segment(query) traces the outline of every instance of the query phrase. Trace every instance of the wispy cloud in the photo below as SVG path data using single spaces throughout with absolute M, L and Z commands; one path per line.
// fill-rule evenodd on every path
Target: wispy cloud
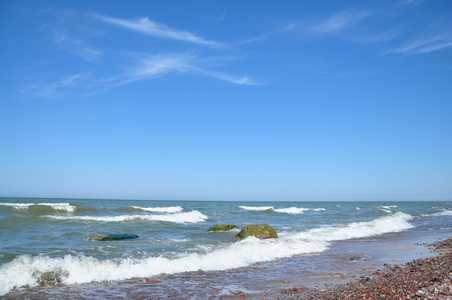
M 331 17 L 316 24 L 309 26 L 308 29 L 312 31 L 329 34 L 337 34 L 341 33 L 347 29 L 352 27 L 356 25 L 370 16 L 374 14 L 372 11 L 362 10 L 364 11 L 357 11 L 347 10 L 339 13 Z
M 73 69 L 63 72 L 68 76 L 50 79 L 41 78 L 34 83 L 23 87 L 22 92 L 29 96 L 39 98 L 57 98 L 67 96 L 85 96 L 101 93 L 119 86 L 128 85 L 138 81 L 147 81 L 171 75 L 186 74 L 193 76 L 201 76 L 239 85 L 261 85 L 246 76 L 241 76 L 229 71 L 222 71 L 222 67 L 230 65 L 232 60 L 236 60 L 232 54 L 224 55 L 225 51 L 238 49 L 231 45 L 228 47 L 215 41 L 206 39 L 192 32 L 171 28 L 167 25 L 154 22 L 147 17 L 130 20 L 112 17 L 100 14 L 60 11 L 51 11 L 52 16 L 57 20 L 53 23 L 49 21 L 45 28 L 51 31 L 50 37 L 58 50 L 63 50 L 89 62 L 95 62 L 86 73 L 82 71 L 85 65 L 73 65 Z M 114 44 L 113 48 L 105 46 L 100 39 L 109 31 L 117 32 L 119 28 L 143 34 L 142 39 L 156 38 L 169 39 L 181 42 L 178 48 L 185 45 L 191 48 L 183 52 L 173 52 L 171 47 L 173 43 L 167 44 L 163 43 L 160 54 L 153 54 L 142 49 L 130 50 L 135 44 L 129 42 L 130 35 L 116 35 L 122 42 Z M 194 54 L 192 45 L 206 45 L 200 51 Z M 98 49 L 88 44 L 87 39 L 105 47 Z M 107 24 L 108 27 L 98 26 Z M 166 53 L 162 53 L 166 49 Z
M 78 95 L 80 92 L 80 88 L 83 88 L 85 93 L 87 87 L 93 85 L 92 74 L 88 72 L 86 73 L 79 73 L 65 77 L 60 80 L 52 82 L 41 82 L 28 85 L 23 88 L 22 91 L 25 95 L 38 98 L 56 98 L 64 96 L 76 92 Z
M 129 20 L 111 17 L 97 14 L 93 14 L 93 17 L 103 22 L 113 25 L 121 27 L 144 34 L 153 36 L 161 38 L 171 39 L 193 43 L 198 44 L 210 46 L 220 46 L 223 44 L 214 41 L 207 40 L 193 33 L 186 31 L 174 29 L 164 24 L 159 23 L 152 21 L 147 17 L 133 20 Z
M 407 5 L 416 6 L 421 4 L 425 1 L 423 0 L 403 0 L 398 3 L 397 4 L 397 5 L 401 5 L 402 6 Z
M 239 85 L 260 85 L 262 84 L 251 80 L 245 76 L 239 76 L 214 70 L 212 66 L 224 63 L 229 58 L 219 57 L 215 57 L 206 59 L 202 59 L 191 54 L 183 53 L 170 53 L 172 54 L 158 55 L 135 54 L 136 59 L 134 63 L 121 73 L 118 73 L 109 77 L 95 77 L 92 72 L 86 73 L 80 73 L 66 77 L 61 80 L 46 83 L 42 82 L 27 86 L 23 89 L 23 93 L 33 97 L 44 98 L 56 98 L 67 95 L 85 96 L 99 93 L 114 87 L 126 85 L 138 81 L 142 81 L 151 80 L 172 74 L 190 74 L 208 77 L 228 82 Z
M 417 54 L 423 54 L 428 53 L 452 46 L 452 34 L 449 33 L 445 34 L 439 34 L 423 38 L 420 38 L 410 42 L 402 47 L 396 48 L 390 50 L 385 52 L 385 54 L 397 53 L 412 54 L 416 55 Z
M 214 65 L 223 63 L 230 58 L 221 57 L 199 58 L 191 54 L 185 53 L 170 53 L 172 54 L 158 55 L 141 55 L 135 66 L 130 69 L 125 73 L 121 84 L 141 80 L 147 80 L 173 73 L 183 74 L 181 73 L 200 75 L 214 78 L 236 84 L 243 85 L 260 85 L 260 83 L 253 81 L 246 77 L 242 77 L 222 72 L 216 71 L 211 68 Z
M 368 33 L 349 38 L 353 41 L 357 43 L 365 43 L 363 44 L 371 43 L 386 42 L 394 39 L 401 35 L 404 31 L 403 27 L 401 26 L 397 26 L 395 27 L 390 29 L 384 32 L 378 33 Z
M 102 52 L 93 48 L 85 43 L 84 41 L 73 38 L 69 36 L 66 32 L 60 30 L 55 33 L 54 38 L 55 43 L 64 50 L 69 52 L 79 57 L 88 62 L 93 62 L 99 58 L 102 54 Z
M 384 32 L 380 33 L 381 27 L 376 30 L 374 28 L 360 24 L 372 17 L 378 15 L 378 13 L 372 10 L 358 10 L 346 9 L 331 16 L 315 22 L 305 23 L 307 22 L 295 22 L 283 28 L 283 30 L 294 31 L 301 34 L 306 37 L 311 38 L 327 38 L 333 36 L 353 42 L 358 43 L 372 43 L 384 41 L 392 39 L 401 33 L 401 28 L 391 28 Z

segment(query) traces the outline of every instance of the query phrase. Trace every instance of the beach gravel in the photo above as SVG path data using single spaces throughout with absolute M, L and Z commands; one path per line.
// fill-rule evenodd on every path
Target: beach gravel
M 428 258 L 416 259 L 410 262 L 399 265 L 386 265 L 380 270 L 373 271 L 368 275 L 371 277 L 356 277 L 353 281 L 346 284 L 337 285 L 330 288 L 322 289 L 317 288 L 313 289 L 308 289 L 304 287 L 284 290 L 275 298 L 261 298 L 265 299 L 339 299 L 343 300 L 348 299 L 421 299 L 452 300 L 452 238 L 435 243 L 429 246 L 435 249 L 438 255 L 433 257 Z

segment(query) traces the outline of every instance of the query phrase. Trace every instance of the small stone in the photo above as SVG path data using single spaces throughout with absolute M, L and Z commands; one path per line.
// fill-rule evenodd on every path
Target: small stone
M 147 281 L 144 283 L 151 284 L 161 283 L 163 281 L 157 280 L 146 280 Z

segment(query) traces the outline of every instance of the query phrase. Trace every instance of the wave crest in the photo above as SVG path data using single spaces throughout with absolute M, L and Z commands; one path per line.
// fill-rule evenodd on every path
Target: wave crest
M 174 213 L 162 215 L 129 215 L 107 216 L 57 216 L 49 215 L 43 216 L 48 218 L 60 220 L 72 220 L 89 221 L 112 222 L 138 221 L 142 220 L 147 221 L 158 221 L 178 223 L 196 223 L 203 222 L 209 218 L 200 212 L 195 210 L 190 212 L 180 213 Z
M 363 222 L 354 222 L 346 225 L 338 226 L 327 226 L 310 230 L 297 235 L 301 238 L 314 239 L 319 239 L 327 241 L 342 240 L 374 236 L 392 232 L 398 232 L 415 227 L 408 222 L 412 218 L 410 215 L 400 212 L 394 214 L 378 218 L 371 221 Z
M 131 207 L 138 210 L 149 211 L 147 212 L 166 213 L 175 213 L 183 211 L 183 208 L 180 206 L 161 207 L 145 207 L 133 206 Z
M 275 208 L 272 206 L 259 206 L 255 207 L 251 206 L 240 206 L 238 207 L 245 210 L 254 211 L 272 211 L 280 213 L 295 214 L 301 214 L 307 211 L 324 211 L 327 209 L 323 208 L 305 208 L 301 207 L 299 208 L 295 207 L 283 208 Z
M 70 212 L 74 212 L 76 210 L 76 206 L 72 205 L 69 203 L 0 203 L 0 205 L 5 206 L 13 207 L 15 209 L 29 209 L 31 205 L 32 206 L 45 206 L 50 207 L 55 210 Z

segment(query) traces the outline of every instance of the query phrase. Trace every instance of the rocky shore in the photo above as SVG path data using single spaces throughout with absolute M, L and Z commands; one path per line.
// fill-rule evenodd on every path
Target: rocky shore
M 304 287 L 295 288 L 281 291 L 280 295 L 270 298 L 263 297 L 262 299 L 335 299 L 339 300 L 350 299 L 442 299 L 440 300 L 452 299 L 452 238 L 429 245 L 427 245 L 436 251 L 439 255 L 429 258 L 417 259 L 401 265 L 386 265 L 381 269 L 370 271 L 367 276 L 356 276 L 351 282 L 323 289 L 308 289 Z

